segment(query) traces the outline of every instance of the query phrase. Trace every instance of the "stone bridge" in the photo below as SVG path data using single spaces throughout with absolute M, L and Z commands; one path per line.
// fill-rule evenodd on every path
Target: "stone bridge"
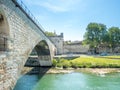
M 14 87 L 23 67 L 29 56 L 33 50 L 37 52 L 38 58 L 41 66 L 51 66 L 52 64 L 51 60 L 54 55 L 55 50 L 55 46 L 53 44 L 45 34 L 43 31 L 44 29 L 38 23 L 29 11 L 30 10 L 26 10 L 26 8 L 20 1 L 16 0 L 0 0 L 0 90 L 12 90 Z M 42 57 L 43 56 L 45 57 Z

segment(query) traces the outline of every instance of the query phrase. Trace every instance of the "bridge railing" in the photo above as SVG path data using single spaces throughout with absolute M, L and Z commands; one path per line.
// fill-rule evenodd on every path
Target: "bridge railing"
M 37 24 L 35 25 L 41 26 L 39 27 L 43 30 L 41 31 L 46 31 L 44 29 L 39 22 L 34 16 L 23 2 L 22 0 L 11 0 L 21 7 L 30 18 L 30 20 L 31 18 L 33 22 Z
M 18 7 L 23 11 L 32 22 L 36 25 L 47 38 L 53 43 L 53 41 L 50 39 L 49 38 L 45 33 L 45 30 L 39 22 L 30 11 L 24 3 L 20 0 L 12 0 L 16 5 Z M 53 44 L 53 45 L 54 45 L 55 44 Z

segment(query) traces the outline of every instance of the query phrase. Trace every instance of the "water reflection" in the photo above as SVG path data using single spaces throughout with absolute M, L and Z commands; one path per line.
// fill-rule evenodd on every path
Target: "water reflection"
M 25 75 L 21 75 L 17 82 L 17 83 L 14 88 L 14 90 L 33 90 L 34 87 L 44 75 L 50 68 L 51 67 L 33 67 L 33 69 L 26 74 Z
M 14 90 L 120 90 L 120 73 L 118 73 L 108 74 L 103 77 L 99 75 L 91 74 L 79 73 L 73 72 L 75 73 L 65 74 L 47 74 L 41 75 L 43 74 L 35 75 L 25 75 L 23 76 L 19 79 L 17 84 Z

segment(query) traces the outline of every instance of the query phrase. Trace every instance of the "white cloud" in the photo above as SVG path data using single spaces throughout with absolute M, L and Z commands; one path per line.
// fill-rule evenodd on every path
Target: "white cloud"
M 70 11 L 76 7 L 77 4 L 78 6 L 78 2 L 79 3 L 83 0 L 53 0 L 55 1 L 51 0 L 41 0 L 43 1 L 39 0 L 33 0 L 35 1 L 29 0 L 24 0 L 27 4 L 31 5 L 35 5 L 40 6 L 44 8 L 53 12 L 65 12 Z
M 67 9 L 63 7 L 55 5 L 50 4 L 50 3 L 47 2 L 40 5 L 43 6 L 45 8 L 54 12 L 63 12 L 67 11 Z

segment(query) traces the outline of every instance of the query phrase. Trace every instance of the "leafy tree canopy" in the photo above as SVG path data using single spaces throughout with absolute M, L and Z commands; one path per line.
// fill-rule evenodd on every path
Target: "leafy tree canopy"
M 88 44 L 92 47 L 97 47 L 99 43 L 101 43 L 105 41 L 105 39 L 104 39 L 107 34 L 106 28 L 107 30 L 106 25 L 98 23 L 89 23 L 86 29 L 86 32 L 84 36 L 84 43 Z
M 120 29 L 117 27 L 110 27 L 107 31 L 107 29 L 106 25 L 99 23 L 89 23 L 86 29 L 86 31 L 84 37 L 83 44 L 89 44 L 91 48 L 94 48 L 99 47 L 100 44 L 106 44 L 112 48 L 113 51 L 115 47 L 119 45 L 120 45 Z
M 56 33 L 45 31 L 45 34 L 48 36 L 56 36 Z
M 108 29 L 109 41 L 110 46 L 113 47 L 116 45 L 120 44 L 120 29 L 117 27 L 112 27 Z

